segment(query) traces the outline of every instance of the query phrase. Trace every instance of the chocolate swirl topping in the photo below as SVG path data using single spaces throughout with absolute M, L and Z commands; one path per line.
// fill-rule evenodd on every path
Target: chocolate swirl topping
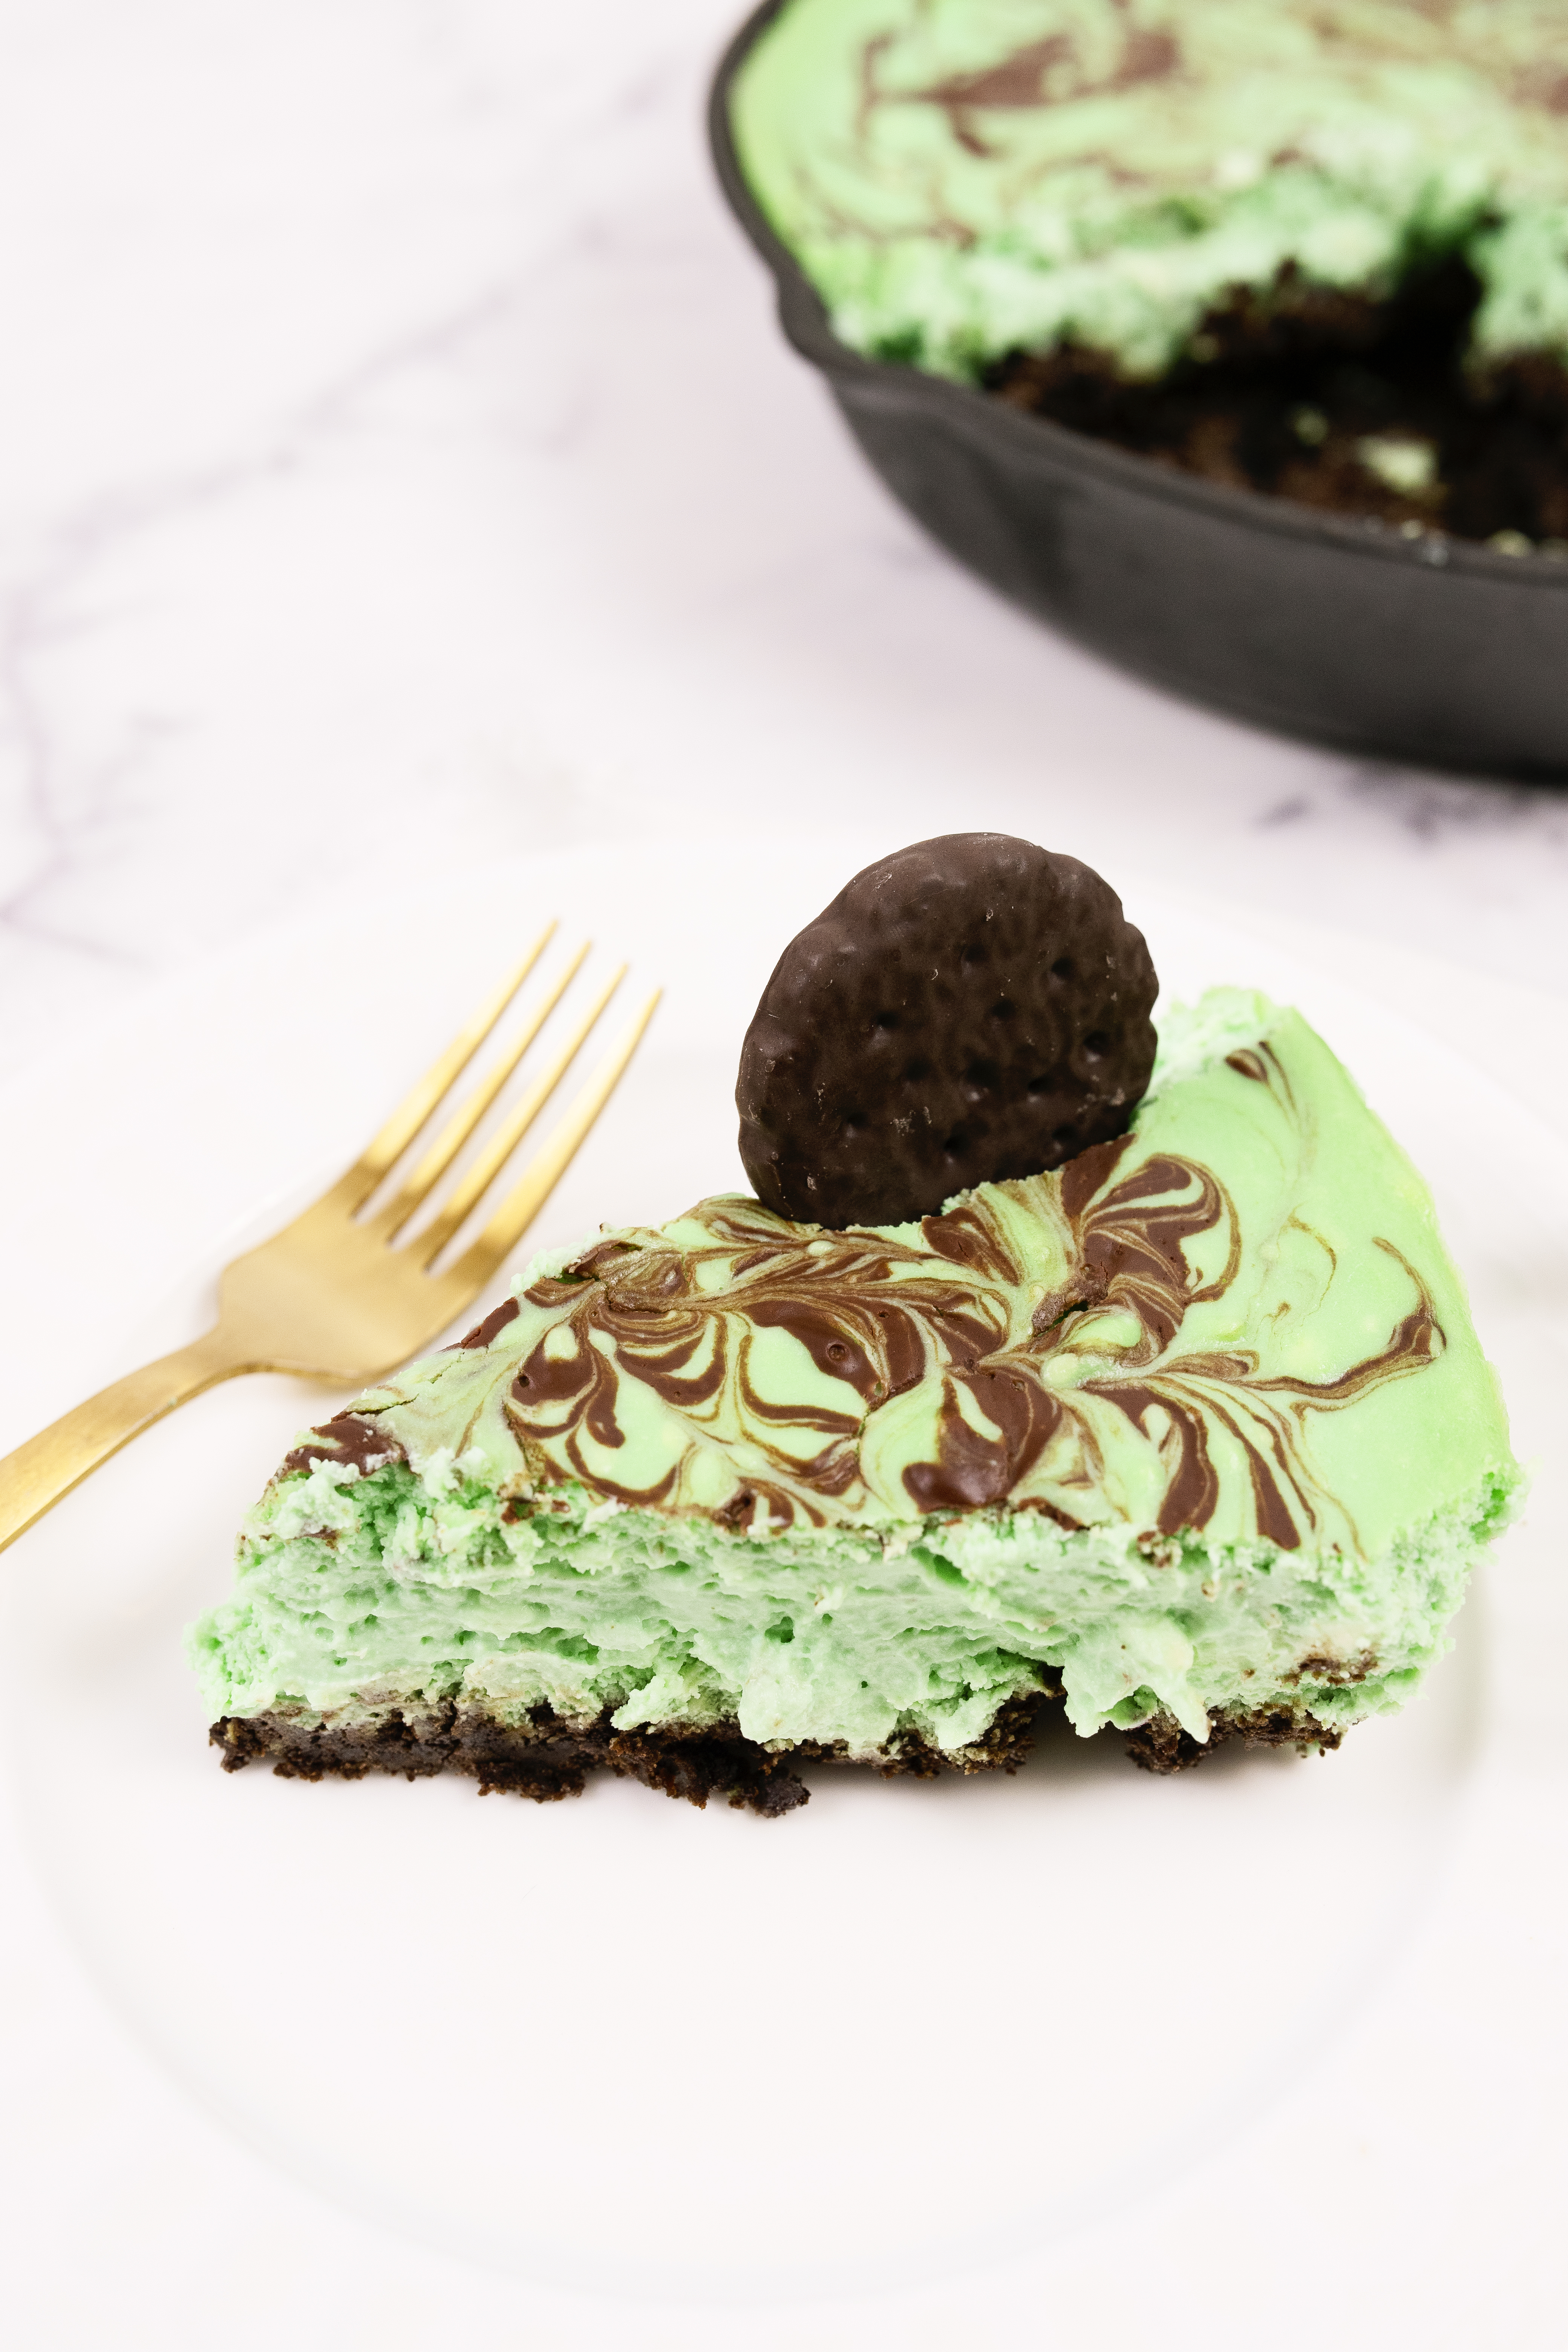
M 376 1420 L 348 1411 L 336 1415 L 310 1433 L 310 1436 L 285 1457 L 278 1475 L 310 1470 L 321 1461 L 331 1461 L 351 1466 L 366 1475 L 389 1463 L 404 1460 L 404 1449 L 396 1438 L 378 1425 Z
M 1391 1242 L 1375 1242 L 1406 1277 L 1408 1304 L 1376 1349 L 1319 1378 L 1286 1370 L 1255 1344 L 1182 1345 L 1194 1309 L 1233 1299 L 1245 1254 L 1236 1202 L 1214 1170 L 1173 1151 L 1138 1153 L 1128 1135 L 1085 1151 L 1059 1172 L 984 1187 L 910 1234 L 865 1229 L 826 1234 L 738 1197 L 709 1201 L 661 1234 L 615 1236 L 522 1295 L 526 1345 L 506 1388 L 512 1431 L 543 1481 L 578 1479 L 598 1496 L 639 1507 L 693 1513 L 751 1530 L 1009 1507 L 1040 1508 L 1071 1528 L 1116 1515 L 1161 1535 L 1207 1528 L 1239 1475 L 1250 1496 L 1251 1531 L 1287 1550 L 1348 1522 L 1309 1461 L 1308 1423 L 1433 1363 L 1446 1344 L 1423 1276 Z M 1225 1085 L 1266 1088 L 1289 1120 L 1296 1108 L 1285 1071 L 1268 1043 L 1233 1058 Z M 1328 1241 L 1296 1217 L 1289 1222 L 1333 1282 L 1337 1260 Z M 1247 1328 L 1240 1297 L 1225 1330 Z

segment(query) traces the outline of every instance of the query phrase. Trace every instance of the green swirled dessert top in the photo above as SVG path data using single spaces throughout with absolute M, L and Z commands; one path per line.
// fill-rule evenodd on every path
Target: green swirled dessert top
M 711 1198 L 662 1228 L 611 1232 L 569 1264 L 537 1272 L 467 1340 L 373 1391 L 284 1467 L 405 1457 L 439 1490 L 455 1462 L 530 1514 L 576 1488 L 596 1506 L 705 1517 L 746 1537 L 847 1526 L 879 1530 L 986 1509 L 1037 1510 L 1068 1528 L 1111 1525 L 1369 1557 L 1510 1460 L 1504 1412 L 1422 1181 L 1329 1050 L 1300 1016 L 1243 992 L 1219 991 L 1163 1027 L 1162 1065 L 1129 1133 L 1044 1176 L 983 1186 L 914 1225 L 829 1232 L 787 1222 L 744 1197 Z
M 1479 361 L 1531 350 L 1568 356 L 1568 10 L 1557 0 L 790 0 L 745 59 L 732 89 L 731 116 L 742 167 L 767 215 L 823 294 L 840 338 L 859 350 L 964 378 L 1007 352 L 1071 341 L 1111 355 L 1129 376 L 1158 375 L 1184 351 L 1204 314 L 1237 288 L 1266 290 L 1291 266 L 1310 283 L 1380 296 L 1424 257 L 1461 251 L 1482 280 L 1472 349 Z

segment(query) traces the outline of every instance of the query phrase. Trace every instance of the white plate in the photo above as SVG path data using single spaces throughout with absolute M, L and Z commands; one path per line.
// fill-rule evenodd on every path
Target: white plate
M 642 2298 L 763 2299 L 889 2289 L 1018 2257 L 1088 2222 L 1124 2216 L 1281 2100 L 1396 1972 L 1479 1806 L 1558 1806 L 1563 1768 L 1497 1706 L 1498 1664 L 1516 1689 L 1550 1691 L 1551 1525 L 1563 1501 L 1556 1460 L 1424 1700 L 1323 1761 L 1230 1754 L 1170 1784 L 1133 1773 L 1111 1745 L 1055 1738 L 1016 1781 L 903 1785 L 824 1771 L 805 1812 L 778 1823 L 682 1806 L 609 1780 L 556 1808 L 476 1798 L 466 1781 L 309 1786 L 219 1771 L 180 1652 L 181 1628 L 225 1590 L 233 1526 L 296 1428 L 329 1408 L 327 1397 L 274 1380 L 237 1383 L 191 1405 L 68 1499 L 6 1561 L 5 1654 L 26 1664 L 7 1727 L 17 1798 L 41 1876 L 118 2012 L 212 2110 L 295 2176 L 402 2230 L 535 2279 Z M 217 1265 L 344 1160 L 538 920 L 555 909 L 669 987 L 645 1054 L 527 1246 L 626 1218 L 655 1219 L 738 1179 L 730 1090 L 743 1025 L 779 946 L 880 843 L 846 838 L 743 857 L 695 845 L 575 854 L 443 878 L 319 931 L 288 933 L 168 989 L 64 1068 L 10 1090 L 5 1131 L 47 1140 L 5 1183 L 29 1246 L 13 1271 L 0 1383 L 0 1449 L 118 1369 L 198 1328 Z M 1549 1308 L 1568 1295 L 1563 1188 L 1547 1133 L 1482 1074 L 1317 969 L 1129 883 L 1170 993 L 1242 979 L 1303 1004 L 1430 1175 L 1528 1455 L 1555 1449 L 1568 1388 Z M 1521 2047 L 1557 2024 L 1522 2012 Z

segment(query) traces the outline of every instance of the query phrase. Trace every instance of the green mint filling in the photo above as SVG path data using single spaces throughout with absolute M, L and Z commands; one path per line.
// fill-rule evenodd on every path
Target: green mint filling
M 258 1506 L 241 1549 L 237 1596 L 202 1622 L 192 1653 L 215 1717 L 281 1709 L 332 1726 L 374 1719 L 394 1706 L 415 1716 L 451 1699 L 513 1722 L 542 1703 L 577 1721 L 612 1708 L 616 1727 L 709 1724 L 731 1717 L 757 1742 L 817 1740 L 867 1754 L 910 1731 L 949 1751 L 977 1740 L 1005 1700 L 1060 1680 L 1077 1729 L 1135 1726 L 1161 1707 L 1202 1740 L 1210 1712 L 1286 1703 L 1331 1725 L 1396 1707 L 1447 1645 L 1445 1632 L 1479 1552 L 1508 1518 L 1518 1478 L 1500 1471 L 1366 1561 L 1342 1552 L 1315 1558 L 1258 1543 L 1208 1546 L 1189 1536 L 1151 1540 L 1122 1526 L 1068 1533 L 1039 1514 L 980 1514 L 888 1542 L 837 1530 L 752 1538 L 631 1509 L 600 1516 L 579 1491 L 513 1518 L 490 1487 L 467 1478 L 436 1499 L 404 1465 L 346 1479 L 323 1465 Z
M 750 53 L 733 89 L 732 117 L 741 159 L 760 204 L 822 293 L 841 339 L 868 354 L 969 380 L 1010 351 L 1071 342 L 1111 355 L 1129 378 L 1158 376 L 1184 352 L 1204 315 L 1244 288 L 1266 295 L 1287 270 L 1317 286 L 1379 297 L 1444 255 L 1461 254 L 1482 282 L 1471 352 L 1479 363 L 1525 350 L 1568 355 L 1568 163 L 1560 95 L 1568 86 L 1568 16 L 1544 0 L 1497 0 L 1484 8 L 1414 10 L 1405 0 L 1363 0 L 1352 13 L 1304 0 L 791 0 Z

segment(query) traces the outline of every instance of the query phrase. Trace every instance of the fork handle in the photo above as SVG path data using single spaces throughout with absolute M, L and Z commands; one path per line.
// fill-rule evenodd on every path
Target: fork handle
M 189 1398 L 248 1367 L 215 1328 L 197 1340 L 115 1381 L 44 1429 L 0 1462 L 0 1551 L 5 1548 L 83 1479 L 127 1443 Z

